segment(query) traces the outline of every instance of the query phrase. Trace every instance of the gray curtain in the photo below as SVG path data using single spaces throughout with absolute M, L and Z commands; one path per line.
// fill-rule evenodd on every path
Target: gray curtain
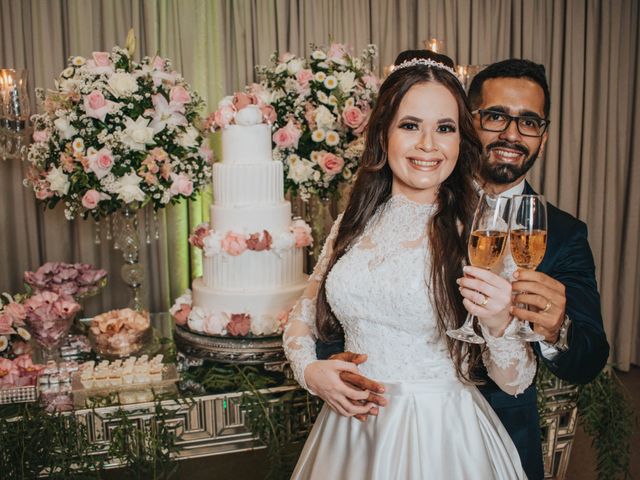
M 485 64 L 509 57 L 527 57 L 546 66 L 551 88 L 552 101 L 550 138 L 545 158 L 540 160 L 529 177 L 534 187 L 546 195 L 550 201 L 587 222 L 596 263 L 606 328 L 612 347 L 611 361 L 623 369 L 640 362 L 640 212 L 634 207 L 640 203 L 640 159 L 640 40 L 638 31 L 640 7 L 636 0 L 475 0 L 166 0 L 160 1 L 0 0 L 0 67 L 26 67 L 31 73 L 31 85 L 47 86 L 64 65 L 67 55 L 84 54 L 123 42 L 128 28 L 133 25 L 140 37 L 140 54 L 159 52 L 173 59 L 174 63 L 208 100 L 211 111 L 219 97 L 255 80 L 254 65 L 268 63 L 272 51 L 308 53 L 310 43 L 325 44 L 332 40 L 351 44 L 357 52 L 370 42 L 379 46 L 378 71 L 392 62 L 399 50 L 421 47 L 424 39 L 435 37 L 445 41 L 446 52 L 459 64 Z M 87 260 L 109 269 L 116 278 L 120 259 L 105 245 L 93 246 L 93 225 L 66 222 L 59 211 L 38 212 L 30 193 L 21 187 L 22 165 L 15 162 L 0 164 L 0 198 L 4 207 L 0 212 L 0 290 L 17 289 L 22 271 L 50 259 Z M 149 287 L 148 302 L 154 310 L 164 309 L 199 269 L 197 255 L 190 254 L 184 239 L 190 225 L 208 216 L 206 199 L 197 205 L 183 205 L 166 212 L 162 241 L 148 247 L 144 256 Z M 111 289 L 101 297 L 100 309 L 123 302 L 127 295 L 114 277 Z

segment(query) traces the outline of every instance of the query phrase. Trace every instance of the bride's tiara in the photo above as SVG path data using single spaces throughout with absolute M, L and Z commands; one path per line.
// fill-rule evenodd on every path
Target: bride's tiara
M 421 58 L 414 58 L 410 60 L 406 60 L 399 64 L 394 66 L 394 71 L 399 69 L 422 65 L 434 68 L 445 70 L 452 74 L 455 78 L 456 74 L 454 69 L 444 64 L 445 63 L 434 61 L 436 60 Z

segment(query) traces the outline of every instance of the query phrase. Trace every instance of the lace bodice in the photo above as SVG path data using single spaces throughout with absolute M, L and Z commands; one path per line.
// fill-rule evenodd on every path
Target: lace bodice
M 431 205 L 423 205 L 412 202 L 402 196 L 394 196 L 381 206 L 366 227 L 364 232 L 328 273 L 326 288 L 328 302 L 345 331 L 345 350 L 368 354 L 368 360 L 359 367 L 364 375 L 378 381 L 423 381 L 433 379 L 450 379 L 456 377 L 455 369 L 447 349 L 446 340 L 438 330 L 430 292 L 429 244 L 426 229 L 434 209 Z M 296 379 L 305 388 L 304 369 L 315 360 L 315 341 L 317 337 L 315 310 L 316 295 L 327 265 L 341 218 L 338 218 L 326 243 L 309 285 L 294 310 L 284 335 L 285 352 L 291 363 Z M 519 393 L 530 384 L 535 374 L 535 363 L 529 347 L 524 343 L 492 337 L 485 331 L 488 348 L 483 358 L 491 377 L 509 393 Z

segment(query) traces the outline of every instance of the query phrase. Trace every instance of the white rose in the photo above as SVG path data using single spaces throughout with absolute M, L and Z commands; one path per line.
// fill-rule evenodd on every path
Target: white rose
M 346 95 L 351 92 L 355 85 L 355 72 L 351 71 L 344 72 L 336 73 L 335 77 L 336 76 L 338 80 L 340 88 Z
M 295 58 L 288 62 L 287 68 L 290 75 L 294 75 L 299 71 L 304 68 L 304 59 L 299 58 Z
M 257 105 L 249 105 L 237 112 L 235 119 L 235 123 L 238 125 L 249 126 L 256 125 L 262 123 L 262 113 L 260 109 Z
M 335 117 L 325 106 L 321 105 L 316 109 L 315 116 L 315 120 L 317 124 L 318 128 L 321 128 L 325 130 L 333 130 L 335 127 Z
M 298 158 L 291 158 L 292 156 L 288 157 L 289 166 L 288 173 L 287 177 L 293 181 L 298 184 L 305 182 L 313 175 L 314 170 L 313 166 L 315 165 L 311 161 L 297 157 Z
M 47 174 L 46 178 L 50 185 L 50 190 L 57 193 L 61 195 L 66 195 L 68 192 L 70 186 L 70 182 L 68 180 L 68 176 L 63 172 L 62 167 L 53 167 Z
M 153 138 L 154 137 L 153 128 L 149 127 L 150 119 L 146 119 L 141 116 L 135 121 L 128 117 L 125 118 L 125 128 L 122 140 L 127 146 L 133 150 L 145 150 L 147 144 L 151 144 L 154 143 Z
M 146 196 L 144 192 L 139 187 L 139 185 L 142 181 L 142 179 L 134 173 L 129 173 L 116 180 L 111 187 L 111 191 L 117 194 L 119 199 L 128 204 L 134 201 L 144 201 Z
M 265 314 L 258 317 L 252 317 L 251 328 L 251 332 L 255 335 L 268 335 L 276 332 L 279 328 L 279 324 L 278 319 L 271 315 Z
M 68 119 L 64 117 L 60 117 L 54 121 L 54 125 L 63 139 L 69 139 L 78 133 L 77 129 L 71 125 Z
M 187 323 L 189 328 L 194 331 L 198 332 L 202 332 L 204 329 L 204 320 L 206 315 L 204 310 L 200 307 L 193 307 L 189 315 Z
M 138 90 L 138 85 L 134 76 L 128 73 L 123 72 L 119 72 L 113 74 L 109 79 L 108 84 L 112 93 L 118 98 L 130 95 Z
M 191 148 L 197 146 L 197 138 L 199 134 L 198 130 L 191 126 L 188 126 L 185 131 L 177 138 L 177 143 L 185 148 Z

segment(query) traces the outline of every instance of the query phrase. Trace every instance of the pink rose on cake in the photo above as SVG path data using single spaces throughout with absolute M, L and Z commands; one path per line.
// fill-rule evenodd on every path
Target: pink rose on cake
M 255 251 L 261 251 L 270 249 L 272 242 L 272 238 L 270 234 L 265 230 L 262 231 L 264 232 L 251 234 L 246 241 L 247 249 Z
M 328 174 L 333 175 L 337 174 L 341 172 L 344 166 L 344 160 L 340 157 L 332 153 L 324 153 L 320 158 L 319 162 L 318 162 L 323 171 L 324 171 Z
M 231 314 L 229 324 L 228 322 L 227 328 L 229 335 L 236 336 L 246 336 L 250 332 L 251 326 L 251 316 L 248 314 Z
M 228 254 L 233 256 L 237 256 L 243 253 L 247 248 L 247 244 L 245 238 L 240 234 L 232 232 L 228 232 L 226 236 L 222 239 L 221 244 L 222 249 Z
M 211 233 L 211 230 L 208 223 L 203 223 L 198 225 L 188 239 L 189 243 L 193 246 L 204 250 L 204 241 L 207 236 Z
M 295 246 L 300 248 L 312 245 L 313 241 L 312 232 L 311 228 L 304 220 L 300 219 L 295 219 L 292 223 L 289 230 L 293 233 L 295 241 Z
M 302 133 L 300 129 L 294 124 L 292 120 L 289 120 L 287 124 L 283 127 L 276 131 L 273 135 L 273 140 L 277 147 L 282 148 L 293 148 L 297 149 L 300 137 Z

